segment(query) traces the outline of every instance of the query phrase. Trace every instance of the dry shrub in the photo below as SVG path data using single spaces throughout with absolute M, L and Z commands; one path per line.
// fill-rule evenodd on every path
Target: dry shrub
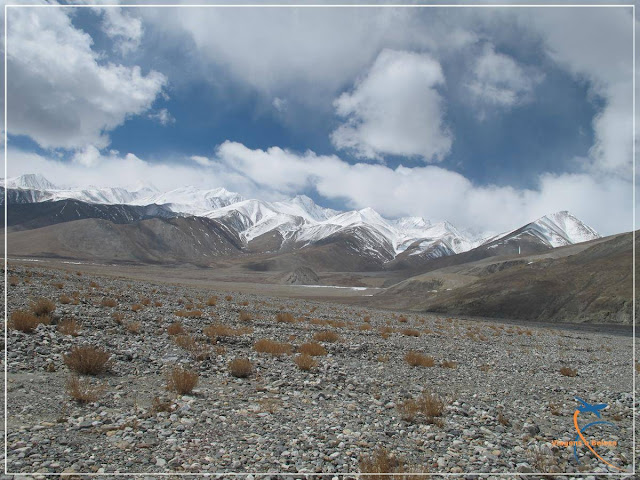
M 372 318 L 368 315 L 364 317 L 363 318 L 363 322 L 368 323 L 370 323 L 371 319 Z
M 417 337 L 421 336 L 420 335 L 420 333 L 418 330 L 412 329 L 403 329 L 401 333 L 406 336 Z
M 202 311 L 200 310 L 196 310 L 188 309 L 186 310 L 179 310 L 175 312 L 175 315 L 179 317 L 190 318 L 197 318 L 202 316 Z
M 74 347 L 69 354 L 63 357 L 65 365 L 77 373 L 88 375 L 97 375 L 108 370 L 110 365 L 110 354 L 102 349 L 92 346 L 81 346 L 79 347 Z
M 163 305 L 163 303 L 159 301 L 155 301 L 154 304 L 155 307 L 162 307 Z
M 368 323 L 363 323 L 358 327 L 360 331 L 368 331 L 372 330 L 372 326 Z
M 217 338 L 228 337 L 233 337 L 251 333 L 253 329 L 249 328 L 241 328 L 235 329 L 231 327 L 225 325 L 219 324 L 213 324 L 206 327 L 202 332 L 214 342 Z
M 197 384 L 198 382 L 198 374 L 194 371 L 179 367 L 175 367 L 168 376 L 167 389 L 176 392 L 181 395 L 190 394 Z
M 234 298 L 230 295 L 226 295 L 228 296 L 225 296 L 225 300 L 228 302 L 232 301 L 233 299 Z
M 179 335 L 175 337 L 175 343 L 180 347 L 189 352 L 195 360 L 202 361 L 209 358 L 211 352 L 208 346 L 204 344 L 197 342 L 192 336 L 188 335 Z
M 60 290 L 64 287 L 64 284 L 61 282 L 55 282 L 51 285 Z
M 57 331 L 64 335 L 76 336 L 79 335 L 80 328 L 78 323 L 75 319 L 71 318 L 66 318 L 58 323 L 57 327 Z
M 342 321 L 334 320 L 327 320 L 326 323 L 331 326 L 335 328 L 342 328 L 346 327 L 346 323 Z
M 457 367 L 457 362 L 448 360 L 444 360 L 441 364 L 441 367 L 444 368 L 456 369 Z
M 252 320 L 252 315 L 248 312 L 244 310 L 241 310 L 239 313 L 239 320 L 242 321 L 248 321 Z
M 156 395 L 152 400 L 151 412 L 155 414 L 161 412 L 172 412 L 174 408 L 174 403 L 170 400 L 166 399 L 162 399 Z
M 285 323 L 292 323 L 296 322 L 294 317 L 291 313 L 285 312 L 280 312 L 276 315 L 276 319 L 278 322 Z
M 206 303 L 207 306 L 216 306 L 218 301 L 218 297 L 216 296 L 213 296 L 209 297 Z
M 170 335 L 177 335 L 182 334 L 184 333 L 184 329 L 181 323 L 179 322 L 173 322 L 167 329 L 167 333 Z
M 66 384 L 66 392 L 76 401 L 85 404 L 94 402 L 98 400 L 104 391 L 104 387 L 101 385 L 94 386 L 88 379 L 81 379 L 73 374 L 68 380 Z
M 122 325 L 125 316 L 123 313 L 119 312 L 114 312 L 112 315 L 112 317 L 116 323 L 118 325 Z
M 313 318 L 309 320 L 309 323 L 313 325 L 327 325 L 330 323 L 326 320 L 324 320 L 316 318 Z
M 560 367 L 559 373 L 564 376 L 571 377 L 576 377 L 578 373 L 577 369 L 574 369 L 570 367 Z
M 91 281 L 89 284 L 89 287 L 96 289 L 100 287 L 99 286 L 95 281 Z
M 141 304 L 145 306 L 149 306 L 151 304 L 151 300 L 147 297 L 143 297 L 140 301 Z
M 435 424 L 441 427 L 442 423 L 439 417 L 443 415 L 446 402 L 437 395 L 426 392 L 417 399 L 410 399 L 398 405 L 398 409 L 401 415 L 404 420 L 412 422 L 418 418 L 423 418 L 426 423 Z
M 491 370 L 491 366 L 486 364 L 478 367 L 482 372 L 487 372 Z
M 294 360 L 295 364 L 297 365 L 300 370 L 307 371 L 311 370 L 318 366 L 317 362 L 313 358 L 313 357 L 307 354 L 301 354 L 296 356 Z
M 411 366 L 415 367 L 419 366 L 424 367 L 433 367 L 435 364 L 435 360 L 432 356 L 428 356 L 418 352 L 413 351 L 409 351 L 405 356 L 405 361 Z
M 12 276 L 8 277 L 9 286 L 17 286 L 19 283 L 19 278 L 16 276 Z
M 334 332 L 330 331 L 326 331 L 318 332 L 313 335 L 313 339 L 317 341 L 328 342 L 332 343 L 338 341 L 341 337 L 337 334 Z
M 379 328 L 379 331 L 382 336 L 387 335 L 387 336 L 393 333 L 394 331 L 395 330 L 391 327 L 387 326 L 384 326 Z
M 62 304 L 66 304 L 64 305 L 71 303 L 72 299 L 68 296 L 64 294 L 63 294 L 59 297 L 59 302 Z
M 32 333 L 36 329 L 39 324 L 49 324 L 50 320 L 48 316 L 44 317 L 39 317 L 29 312 L 22 310 L 17 310 L 11 314 L 9 325 L 13 329 L 27 333 Z
M 407 323 L 408 321 L 407 317 L 401 316 L 397 318 L 400 323 Z
M 35 315 L 39 317 L 43 317 L 51 314 L 56 308 L 56 306 L 54 302 L 48 299 L 41 297 L 31 303 L 31 310 Z
M 404 460 L 391 454 L 384 448 L 379 448 L 370 456 L 361 457 L 359 461 L 359 471 L 367 476 L 363 478 L 375 480 L 413 480 L 424 479 L 425 477 L 418 474 L 414 475 L 411 473 L 418 473 L 416 469 L 409 469 Z M 421 470 L 426 472 L 426 469 Z
M 131 310 L 134 312 L 138 312 L 138 311 L 143 309 L 144 308 L 142 304 L 136 303 L 131 306 Z
M 236 358 L 230 362 L 228 366 L 231 375 L 238 378 L 246 378 L 250 376 L 253 371 L 253 366 L 249 359 L 245 358 Z
M 291 354 L 294 348 L 290 344 L 277 342 L 269 339 L 259 339 L 254 345 L 254 350 L 260 353 L 268 353 L 272 355 L 276 355 Z
M 139 322 L 131 322 L 126 325 L 126 330 L 130 333 L 135 334 L 139 334 L 141 331 L 141 323 Z
M 313 356 L 322 356 L 327 355 L 327 351 L 321 344 L 314 342 L 309 342 L 303 344 L 298 347 L 298 352 L 302 354 L 307 354 Z
M 497 421 L 504 426 L 510 426 L 511 424 L 510 420 L 506 417 L 504 416 L 502 412 L 499 412 L 497 416 Z

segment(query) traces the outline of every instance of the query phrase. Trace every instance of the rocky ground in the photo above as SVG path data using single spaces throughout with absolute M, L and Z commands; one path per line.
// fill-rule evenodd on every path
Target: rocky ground
M 10 472 L 149 472 L 275 472 L 310 473 L 367 472 L 369 461 L 386 448 L 386 466 L 393 471 L 466 473 L 530 473 L 615 472 L 581 446 L 577 463 L 571 448 L 554 446 L 553 440 L 574 440 L 575 395 L 591 402 L 609 404 L 602 416 L 617 427 L 592 427 L 593 438 L 618 441 L 616 448 L 597 447 L 597 452 L 615 466 L 630 472 L 632 460 L 632 338 L 628 336 L 510 325 L 417 314 L 406 314 L 309 301 L 284 299 L 106 277 L 17 264 L 9 266 L 9 321 L 17 310 L 29 311 L 40 297 L 56 303 L 48 324 L 41 324 L 31 333 L 8 329 L 8 468 Z M 111 355 L 110 370 L 98 376 L 81 376 L 98 399 L 84 404 L 72 399 L 66 387 L 72 374 L 62 358 L 74 347 L 89 344 L 102 348 Z M 314 357 L 318 365 L 307 372 L 296 365 L 297 349 L 320 332 L 336 332 L 337 341 L 319 341 L 328 354 Z M 167 389 L 168 373 L 179 364 L 198 373 L 198 384 L 191 393 L 183 396 Z M 445 402 L 441 416 L 407 415 L 402 405 L 429 392 Z M 262 338 L 290 344 L 293 353 L 274 355 L 255 351 L 254 344 Z M 254 369 L 248 378 L 235 378 L 229 371 L 230 360 L 247 357 Z M 410 366 L 404 356 L 412 350 L 433 357 L 434 366 Z M 74 318 L 80 326 L 76 336 L 60 330 L 60 322 Z M 231 327 L 236 330 L 207 336 L 204 331 L 211 324 Z M 171 336 L 169 327 L 179 321 L 185 333 Z M 583 426 L 597 418 L 584 412 L 579 419 Z M 561 375 L 560 368 L 568 367 L 570 376 Z

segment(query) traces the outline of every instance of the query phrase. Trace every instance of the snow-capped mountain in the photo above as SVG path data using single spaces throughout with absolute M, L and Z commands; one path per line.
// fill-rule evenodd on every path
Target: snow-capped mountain
M 11 193 L 9 200 L 18 203 L 41 202 L 49 200 L 73 199 L 91 204 L 120 204 L 140 206 L 159 205 L 173 213 L 204 217 L 218 221 L 237 234 L 246 246 L 260 238 L 270 237 L 269 249 L 299 249 L 314 245 L 340 240 L 349 249 L 385 262 L 397 257 L 405 261 L 426 260 L 462 253 L 483 245 L 489 248 L 508 246 L 510 252 L 516 244 L 525 243 L 536 248 L 552 248 L 599 238 L 598 233 L 566 211 L 547 215 L 518 229 L 485 239 L 462 233 L 447 221 L 434 223 L 421 217 L 406 217 L 388 220 L 371 208 L 343 212 L 319 206 L 309 197 L 301 195 L 285 200 L 268 202 L 256 199 L 245 199 L 240 195 L 222 188 L 204 189 L 188 186 L 162 192 L 150 186 L 140 185 L 133 189 L 96 187 L 80 188 L 60 188 L 38 174 L 29 174 L 6 180 Z

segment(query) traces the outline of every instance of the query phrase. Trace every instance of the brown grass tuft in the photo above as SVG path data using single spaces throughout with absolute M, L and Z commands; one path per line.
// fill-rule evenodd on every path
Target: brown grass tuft
M 115 312 L 111 315 L 117 325 L 122 325 L 124 320 L 125 316 L 123 313 L 119 312 Z
M 225 300 L 228 302 L 232 301 L 233 299 L 234 298 L 230 295 L 226 295 L 228 296 L 225 296 Z
M 126 330 L 130 333 L 135 334 L 139 334 L 141 331 L 141 323 L 139 322 L 131 322 L 126 325 Z
M 208 306 L 216 306 L 218 301 L 218 297 L 216 296 L 212 296 L 208 298 L 206 304 Z
M 313 339 L 317 341 L 328 342 L 333 343 L 331 342 L 336 342 L 342 338 L 336 333 L 331 331 L 326 330 L 328 331 L 324 331 L 318 332 L 313 335 Z
M 175 367 L 168 376 L 167 389 L 176 392 L 181 395 L 185 395 L 191 393 L 198 383 L 198 374 L 194 371 L 179 367 Z
M 418 352 L 413 351 L 409 351 L 405 356 L 405 360 L 410 366 L 415 367 L 419 366 L 424 367 L 433 367 L 435 364 L 435 360 L 432 356 L 428 356 Z
M 578 373 L 577 369 L 574 369 L 570 367 L 564 366 L 559 369 L 559 373 L 564 376 L 571 377 L 575 377 L 579 374 Z
M 80 374 L 93 375 L 97 375 L 108 370 L 110 366 L 110 354 L 102 349 L 92 346 L 83 346 L 79 347 L 74 347 L 69 354 L 63 357 L 64 363 L 72 370 Z
M 54 302 L 48 299 L 41 297 L 31 303 L 31 310 L 36 316 L 41 317 L 49 315 L 57 308 Z
M 412 422 L 418 418 L 423 418 L 428 423 L 440 426 L 443 424 L 439 418 L 444 414 L 445 402 L 437 395 L 426 392 L 420 397 L 416 399 L 410 399 L 398 405 L 398 409 L 401 415 L 404 420 Z
M 297 365 L 299 369 L 305 371 L 309 371 L 315 368 L 318 364 L 313 358 L 313 357 L 307 354 L 301 354 L 296 356 L 294 360 L 295 364 Z
M 80 330 L 78 322 L 72 318 L 66 318 L 59 322 L 57 326 L 57 331 L 64 335 L 76 336 L 79 335 Z
M 291 313 L 285 312 L 280 312 L 276 315 L 276 319 L 278 322 L 285 323 L 295 323 L 295 319 L 293 315 Z
M 456 369 L 457 367 L 457 362 L 448 360 L 443 360 L 441 364 L 441 367 L 444 368 Z
M 292 354 L 293 348 L 291 344 L 277 342 L 269 339 L 259 339 L 254 345 L 254 350 L 260 353 L 268 353 L 275 356 L 286 354 Z
M 64 285 L 62 282 L 55 282 L 51 285 L 60 290 L 63 289 Z
M 327 350 L 323 346 L 318 343 L 314 342 L 310 342 L 302 344 L 298 348 L 298 352 L 302 354 L 307 354 L 313 356 L 323 356 L 328 354 Z
M 418 330 L 412 329 L 405 329 L 400 332 L 405 336 L 418 337 L 420 336 L 420 332 Z
M 22 310 L 17 310 L 12 313 L 9 323 L 10 328 L 27 333 L 32 333 L 36 329 L 39 324 L 49 324 L 50 320 L 48 316 L 44 317 L 39 317 L 29 312 Z
M 248 321 L 252 320 L 252 315 L 248 312 L 244 310 L 241 310 L 239 313 L 239 320 L 242 321 Z
M 200 361 L 207 359 L 210 355 L 210 351 L 209 347 L 205 344 L 200 343 L 195 340 L 192 336 L 187 334 L 175 336 L 174 340 L 177 345 L 190 353 L 195 360 Z
M 70 397 L 76 401 L 83 404 L 90 403 L 97 401 L 103 393 L 104 389 L 102 385 L 95 386 L 87 379 L 83 380 L 74 375 L 68 379 L 66 386 L 66 390 Z
M 391 454 L 384 448 L 379 448 L 370 456 L 365 456 L 360 458 L 359 463 L 359 469 L 361 473 L 366 474 L 365 479 L 380 480 L 417 480 L 426 478 L 420 475 L 414 475 L 407 471 L 407 467 L 404 460 Z
M 148 306 L 152 303 L 151 302 L 150 298 L 146 297 L 142 297 L 144 298 L 141 298 L 140 303 L 144 306 Z
M 204 334 L 214 341 L 218 338 L 225 337 L 233 337 L 251 333 L 253 329 L 249 328 L 241 328 L 235 329 L 231 327 L 225 325 L 219 324 L 213 324 L 206 327 L 203 331 Z
M 64 305 L 71 303 L 72 299 L 68 296 L 64 294 L 63 294 L 59 297 L 59 302 L 62 304 L 66 304 Z
M 197 318 L 202 316 L 202 311 L 200 310 L 186 309 L 188 310 L 179 310 L 175 312 L 175 315 L 179 317 L 190 318 Z
M 17 286 L 19 283 L 19 278 L 16 276 L 12 276 L 8 277 L 9 286 Z
M 236 358 L 230 362 L 228 366 L 231 375 L 238 378 L 246 378 L 250 376 L 253 371 L 253 366 L 249 359 L 245 358 Z
M 167 333 L 170 335 L 177 335 L 182 334 L 184 333 L 184 329 L 181 323 L 179 322 L 173 322 L 167 329 Z

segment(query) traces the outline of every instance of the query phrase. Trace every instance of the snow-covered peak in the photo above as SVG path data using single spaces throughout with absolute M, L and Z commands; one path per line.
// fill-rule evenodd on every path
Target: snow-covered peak
M 34 190 L 53 190 L 58 188 L 41 174 L 24 174 L 17 177 L 7 179 L 6 184 L 7 188 L 33 189 Z
M 139 197 L 134 200 L 136 205 L 153 204 L 166 205 L 174 211 L 194 215 L 201 215 L 212 210 L 230 205 L 244 200 L 242 196 L 236 193 L 229 191 L 222 187 L 210 189 L 201 189 L 194 186 L 186 186 L 162 193 L 153 193 L 149 195 Z
M 555 213 L 549 214 L 542 217 L 531 223 L 530 227 L 534 229 L 546 239 L 552 247 L 556 247 L 583 242 L 600 238 L 600 236 L 595 230 L 578 219 L 567 211 L 561 211 Z

